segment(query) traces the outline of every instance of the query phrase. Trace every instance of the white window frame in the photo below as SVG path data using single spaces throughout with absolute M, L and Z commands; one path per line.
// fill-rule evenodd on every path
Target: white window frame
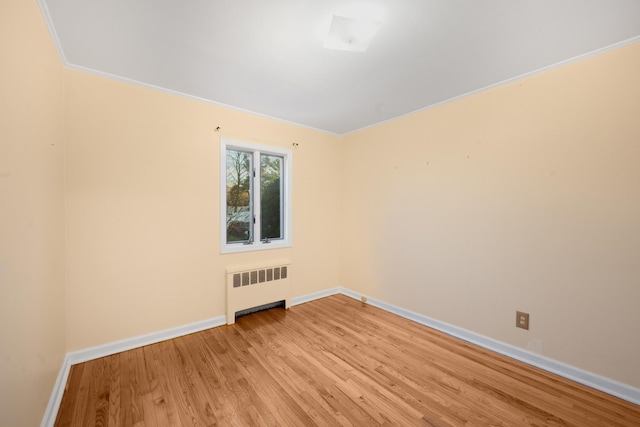
M 229 139 L 221 137 L 220 142 L 220 239 L 222 254 L 235 253 L 284 248 L 292 246 L 292 193 L 291 189 L 292 179 L 292 154 L 291 150 Z M 283 224 L 282 228 L 283 238 L 264 242 L 259 239 L 250 243 L 243 242 L 233 243 L 227 243 L 227 199 L 226 166 L 227 153 L 228 149 L 249 152 L 253 153 L 254 169 L 257 169 L 252 186 L 252 195 L 254 208 L 253 212 L 255 217 L 254 230 L 254 236 L 260 236 L 261 219 L 260 221 L 260 198 L 259 171 L 261 154 L 274 155 L 283 157 L 283 171 L 281 171 L 281 179 L 283 186 L 283 199 L 282 203 L 283 215 Z

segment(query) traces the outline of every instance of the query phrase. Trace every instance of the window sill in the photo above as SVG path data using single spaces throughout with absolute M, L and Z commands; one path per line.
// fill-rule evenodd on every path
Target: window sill
M 279 241 L 277 242 L 273 241 L 269 243 L 264 243 L 260 242 L 251 244 L 245 244 L 241 243 L 235 244 L 226 244 L 221 246 L 221 254 L 242 253 L 247 252 L 251 252 L 265 250 L 271 250 L 287 248 L 292 247 L 291 242 L 287 241 Z

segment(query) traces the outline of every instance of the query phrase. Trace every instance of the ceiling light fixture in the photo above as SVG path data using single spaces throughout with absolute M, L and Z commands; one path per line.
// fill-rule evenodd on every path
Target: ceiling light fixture
M 323 45 L 324 48 L 338 50 L 356 52 L 365 52 L 381 26 L 381 22 L 376 22 L 354 19 L 341 16 L 333 15 L 331 27 Z

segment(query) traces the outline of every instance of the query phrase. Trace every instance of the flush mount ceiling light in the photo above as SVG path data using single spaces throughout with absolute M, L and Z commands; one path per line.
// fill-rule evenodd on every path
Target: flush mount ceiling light
M 338 50 L 357 52 L 365 52 L 382 24 L 379 22 L 375 22 L 355 19 L 334 15 L 333 16 L 331 27 L 323 45 L 324 48 Z

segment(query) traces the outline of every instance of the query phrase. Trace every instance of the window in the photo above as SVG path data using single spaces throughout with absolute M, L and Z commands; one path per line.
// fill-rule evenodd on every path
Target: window
M 225 139 L 221 139 L 221 253 L 228 253 L 287 247 L 291 245 L 291 154 L 289 150 L 263 146 Z

